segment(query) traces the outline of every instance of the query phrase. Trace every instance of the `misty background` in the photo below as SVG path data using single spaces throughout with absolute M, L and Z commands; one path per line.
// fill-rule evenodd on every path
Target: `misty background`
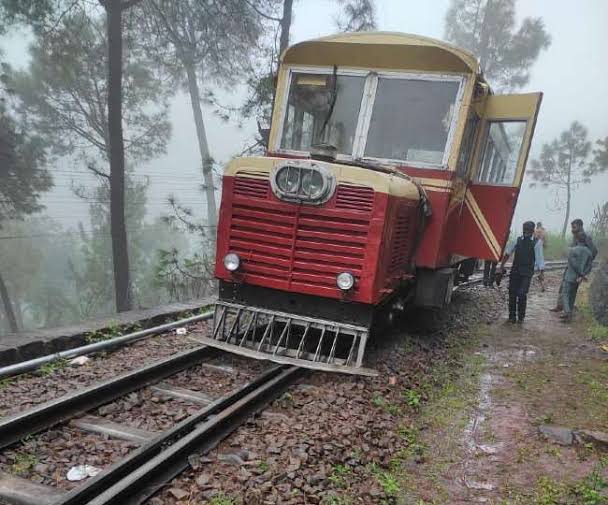
M 540 17 L 551 40 L 549 47 L 541 52 L 531 68 L 531 79 L 514 93 L 542 91 L 544 95 L 530 157 L 537 158 L 543 144 L 557 137 L 575 120 L 587 127 L 589 140 L 594 142 L 608 135 L 608 101 L 606 97 L 606 63 L 608 3 L 603 0 L 572 2 L 544 0 L 520 1 L 515 3 L 517 24 L 526 17 Z M 192 210 L 189 220 L 204 224 L 207 205 L 201 186 L 201 156 L 193 121 L 191 101 L 186 89 L 176 88 L 177 92 L 169 99 L 169 117 L 171 132 L 164 154 L 134 165 L 131 176 L 133 183 L 147 186 L 141 193 L 145 202 L 141 223 L 146 223 L 148 230 L 141 240 L 140 249 L 150 248 L 150 254 L 136 252 L 131 261 L 132 266 L 149 262 L 150 272 L 139 279 L 137 306 L 148 306 L 173 300 L 208 294 L 207 284 L 160 286 L 157 278 L 156 249 L 170 250 L 175 245 L 185 257 L 196 253 L 206 242 L 201 242 L 197 229 L 175 223 L 170 226 L 161 218 L 175 215 L 175 207 L 168 202 L 173 196 L 182 207 Z M 0 229 L 0 253 L 6 258 L 9 241 L 14 251 L 38 243 L 45 248 L 71 241 L 73 250 L 82 254 L 80 239 L 102 231 L 92 220 L 91 200 L 77 196 L 75 187 L 96 188 L 100 180 L 72 157 L 59 157 L 46 167 L 53 177 L 53 187 L 41 195 L 42 212 L 30 215 L 26 220 L 44 218 L 49 220 L 30 229 L 20 227 Z M 375 0 L 374 5 L 377 30 L 412 33 L 443 39 L 450 0 L 417 1 L 413 0 Z M 250 145 L 258 133 L 257 119 L 240 117 L 221 118 L 216 112 L 217 106 L 204 103 L 203 112 L 210 153 L 215 162 L 214 169 L 219 178 L 222 165 Z M 289 44 L 337 32 L 336 20 L 344 5 L 327 0 L 295 0 Z M 530 187 L 531 178 L 525 177 L 513 224 L 517 230 L 524 220 L 542 221 L 549 230 L 560 232 L 564 219 L 564 202 L 557 200 L 553 188 Z M 18 301 L 19 293 L 13 280 L 13 303 L 18 306 L 21 329 L 69 323 L 84 318 L 112 312 L 111 288 L 102 296 L 88 300 L 86 311 L 81 308 L 54 318 L 30 311 L 31 300 Z M 592 184 L 583 184 L 574 192 L 570 220 L 579 217 L 589 224 L 596 209 L 608 200 L 608 172 L 594 176 Z M 30 62 L 29 46 L 34 40 L 32 29 L 12 26 L 0 40 L 3 60 L 16 70 L 26 70 Z M 248 90 L 242 82 L 229 88 L 217 86 L 214 99 L 226 106 L 238 107 L 246 99 Z M 58 267 L 64 259 L 58 249 L 56 258 L 45 257 L 46 268 Z M 32 266 L 27 283 L 35 283 L 43 274 Z M 9 330 L 0 320 L 0 334 Z M 43 256 L 33 256 L 31 262 L 41 261 Z M 82 291 L 73 286 L 75 297 Z M 84 273 L 81 282 L 88 282 Z

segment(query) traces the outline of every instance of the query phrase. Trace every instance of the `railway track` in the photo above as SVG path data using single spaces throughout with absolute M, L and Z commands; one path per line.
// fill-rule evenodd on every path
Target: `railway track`
M 24 439 L 59 425 L 103 436 L 137 443 L 139 447 L 95 476 L 88 479 L 74 489 L 67 491 L 0 472 L 0 503 L 25 505 L 136 504 L 143 502 L 174 477 L 189 466 L 188 458 L 191 454 L 208 452 L 253 414 L 278 397 L 305 371 L 294 366 L 272 366 L 248 382 L 217 398 L 213 398 L 201 392 L 172 386 L 161 382 L 193 366 L 207 367 L 219 373 L 232 374 L 235 370 L 204 362 L 220 355 L 219 351 L 202 346 L 178 354 L 37 406 L 31 409 L 0 420 L 0 449 L 6 449 Z M 142 388 L 153 388 L 156 394 L 201 406 L 193 414 L 160 433 L 150 432 L 88 414 L 101 405 L 106 405 Z
M 189 466 L 189 455 L 208 452 L 252 415 L 277 398 L 304 373 L 304 369 L 295 366 L 275 365 L 267 369 L 248 382 L 235 388 L 226 394 L 213 398 L 198 391 L 174 387 L 161 382 L 194 366 L 207 367 L 230 375 L 234 370 L 204 362 L 222 355 L 221 351 L 202 345 L 44 403 L 28 410 L 0 420 L 0 449 L 5 449 L 18 443 L 25 438 L 59 425 L 66 426 L 87 432 L 137 443 L 137 447 L 97 475 L 89 478 L 75 488 L 67 491 L 0 472 L 0 503 L 27 505 L 104 505 L 108 504 L 125 505 L 142 503 Z M 90 415 L 93 410 L 144 388 L 153 388 L 157 394 L 201 406 L 194 413 L 161 432 L 151 432 Z M 468 282 L 459 284 L 455 290 L 481 284 L 482 274 L 475 274 Z M 549 262 L 546 270 L 562 269 L 566 262 Z
M 469 280 L 460 283 L 454 287 L 454 291 L 461 289 L 478 285 L 483 283 L 483 272 L 480 271 L 470 276 Z M 550 271 L 559 270 L 565 268 L 567 264 L 567 261 L 563 261 L 549 261 L 545 262 L 545 272 Z

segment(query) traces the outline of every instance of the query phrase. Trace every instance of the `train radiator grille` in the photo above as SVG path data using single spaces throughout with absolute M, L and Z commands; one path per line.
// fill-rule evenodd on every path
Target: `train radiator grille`
M 342 272 L 351 272 L 358 281 L 361 274 L 366 252 L 374 191 L 370 188 L 339 185 L 334 199 L 322 207 L 287 205 L 267 198 L 268 181 L 236 177 L 229 238 L 229 250 L 238 253 L 242 260 L 242 271 L 249 281 L 289 290 L 304 287 L 336 289 L 336 276 Z

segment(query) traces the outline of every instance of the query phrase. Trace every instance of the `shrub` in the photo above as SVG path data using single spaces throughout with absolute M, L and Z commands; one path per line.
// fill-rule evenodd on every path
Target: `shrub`
M 589 302 L 592 314 L 597 321 L 603 325 L 608 326 L 608 259 L 604 259 L 601 265 L 596 272 L 591 282 L 589 294 Z

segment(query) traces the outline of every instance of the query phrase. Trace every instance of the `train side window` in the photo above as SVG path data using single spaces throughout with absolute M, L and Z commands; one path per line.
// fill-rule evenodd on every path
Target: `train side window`
M 477 134 L 477 130 L 480 119 L 478 115 L 473 111 L 469 116 L 466 124 L 460 151 L 457 163 L 457 175 L 464 177 L 468 170 L 474 150 L 475 142 Z
M 518 161 L 525 134 L 527 121 L 492 121 L 488 123 L 487 135 L 483 151 L 483 155 L 477 179 L 478 182 L 495 185 L 513 185 L 515 180 Z

